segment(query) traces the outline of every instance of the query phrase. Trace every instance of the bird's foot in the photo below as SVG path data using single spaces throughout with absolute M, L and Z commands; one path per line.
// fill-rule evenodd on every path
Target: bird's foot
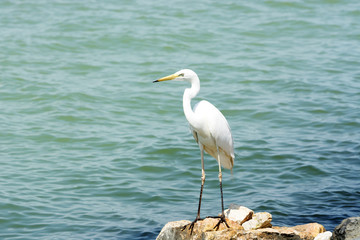
M 222 216 L 208 216 L 211 218 L 219 218 L 219 222 L 215 225 L 213 229 L 215 229 L 216 232 L 219 228 L 221 223 L 224 223 L 225 224 L 227 228 L 231 228 L 230 227 L 226 221 L 226 219 L 224 215 L 220 215 Z
M 188 225 L 190 227 L 188 228 L 191 232 L 190 231 L 190 235 L 192 235 L 195 223 L 200 220 L 204 220 L 203 219 L 199 217 L 195 217 L 197 218 L 192 222 L 183 226 L 181 230 L 184 231 Z

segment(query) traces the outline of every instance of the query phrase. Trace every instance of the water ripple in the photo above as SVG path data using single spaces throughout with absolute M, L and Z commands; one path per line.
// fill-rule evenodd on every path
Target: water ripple
M 360 215 L 358 180 L 360 148 L 358 133 L 360 129 L 359 38 L 360 7 L 357 1 L 286 2 L 282 1 L 248 2 L 216 2 L 205 4 L 186 1 L 160 2 L 141 1 L 77 3 L 66 1 L 0 1 L 1 36 L 0 49 L 1 80 L 0 85 L 0 161 L 2 168 L 0 172 L 0 209 L 0 237 L 8 239 L 89 239 L 153 239 L 167 221 L 195 218 L 201 173 L 200 152 L 192 137 L 182 111 L 181 97 L 186 83 L 151 84 L 153 80 L 182 68 L 193 68 L 201 78 L 202 88 L 196 100 L 207 99 L 222 111 L 228 120 L 233 132 L 236 158 L 232 176 L 226 169 L 223 175 L 225 205 L 232 203 L 245 205 L 257 211 L 270 211 L 275 225 L 293 225 L 317 221 L 331 231 L 343 218 Z M 217 165 L 215 160 L 205 155 L 206 180 L 202 210 L 203 215 L 214 215 L 220 212 Z

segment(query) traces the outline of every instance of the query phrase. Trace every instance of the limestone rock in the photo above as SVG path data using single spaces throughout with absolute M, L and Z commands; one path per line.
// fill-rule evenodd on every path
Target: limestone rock
M 248 208 L 243 206 L 239 206 L 234 204 L 231 204 L 229 208 L 230 209 L 228 209 L 224 211 L 225 217 L 230 219 L 231 220 L 238 222 L 240 225 L 252 218 L 252 217 L 254 213 L 251 209 Z
M 187 226 L 186 230 L 182 230 L 183 226 L 192 222 L 188 221 L 182 221 L 170 222 L 165 225 L 156 239 L 159 240 L 170 240 L 177 239 L 175 240 L 189 239 L 194 240 L 207 239 L 211 240 L 222 239 L 229 239 L 233 236 L 239 231 L 243 230 L 242 226 L 236 222 L 226 218 L 226 220 L 230 228 L 227 228 L 224 224 L 220 224 L 219 230 L 215 231 L 214 226 L 218 223 L 219 219 L 210 218 L 206 218 L 206 219 L 199 221 L 195 223 L 192 235 L 190 235 L 190 231 Z
M 195 224 L 192 235 L 190 235 L 190 230 L 186 229 L 182 232 L 182 227 L 191 221 L 185 221 L 171 222 L 165 225 L 158 236 L 156 240 L 181 240 L 185 239 L 194 240 L 218 240 L 222 239 L 251 240 L 293 240 L 312 240 L 320 233 L 326 231 L 322 225 L 315 223 L 290 227 L 283 227 L 263 228 L 255 230 L 244 230 L 237 222 L 227 219 L 227 222 L 231 228 L 228 228 L 222 223 L 218 231 L 214 231 L 214 226 L 218 223 L 218 219 L 206 218 L 205 220 L 199 221 Z
M 272 227 L 282 232 L 285 231 L 293 232 L 294 233 L 300 237 L 300 239 L 308 240 L 312 240 L 320 233 L 325 232 L 325 228 L 320 224 L 316 223 L 309 223 L 309 224 L 293 226 L 294 227 Z
M 300 237 L 294 230 L 290 229 L 282 229 L 282 230 L 271 228 L 265 228 L 261 229 L 238 232 L 238 234 L 232 239 L 243 240 L 259 240 L 257 239 L 266 240 L 302 240 Z
M 255 213 L 251 219 L 243 223 L 242 226 L 243 226 L 245 230 L 255 230 L 255 229 L 271 227 L 272 216 L 270 213 L 266 212 L 261 212 L 259 213 Z
M 238 233 L 234 239 L 241 240 L 256 240 L 254 239 L 273 240 L 313 240 L 314 238 L 314 233 L 310 231 L 308 231 L 308 228 L 317 228 L 314 226 L 306 226 L 307 224 L 305 225 L 301 225 L 293 227 L 283 227 L 265 228 L 254 230 L 238 232 Z
M 162 229 L 160 233 L 157 237 L 156 240 L 163 240 L 178 239 L 182 239 L 178 236 L 179 234 L 179 229 L 181 232 L 181 228 L 185 225 L 191 223 L 191 222 L 186 220 L 182 220 L 180 221 L 168 222 Z
M 321 233 L 316 236 L 314 240 L 330 240 L 332 236 L 332 233 L 330 231 L 326 231 L 326 232 Z
M 156 239 L 158 240 L 220 240 L 224 239 L 241 240 L 312 240 L 316 237 L 316 240 L 329 240 L 331 233 L 329 232 L 322 234 L 326 230 L 323 226 L 317 223 L 312 223 L 290 227 L 271 227 L 272 214 L 266 212 L 254 213 L 253 211 L 245 207 L 236 205 L 231 205 L 224 213 L 228 224 L 230 228 L 226 228 L 225 224 L 221 224 L 216 232 L 214 228 L 217 224 L 219 220 L 218 218 L 206 218 L 195 223 L 192 235 L 188 226 L 183 230 L 182 230 L 184 226 L 191 223 L 190 221 L 182 221 L 170 222 L 165 225 Z M 346 224 L 349 228 L 353 226 L 359 226 L 352 223 Z M 345 238 L 337 238 L 341 240 Z
M 347 240 L 360 239 L 360 217 L 353 217 L 345 219 L 334 229 L 332 240 Z

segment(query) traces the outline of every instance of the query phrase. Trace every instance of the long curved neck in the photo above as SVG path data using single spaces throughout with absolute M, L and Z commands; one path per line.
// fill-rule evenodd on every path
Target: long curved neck
M 193 128 L 198 129 L 200 128 L 200 124 L 198 119 L 197 118 L 197 117 L 193 111 L 191 105 L 191 99 L 195 97 L 198 93 L 200 90 L 200 82 L 198 78 L 195 78 L 191 83 L 191 88 L 189 88 L 185 89 L 183 96 L 183 107 L 184 113 L 189 123 Z

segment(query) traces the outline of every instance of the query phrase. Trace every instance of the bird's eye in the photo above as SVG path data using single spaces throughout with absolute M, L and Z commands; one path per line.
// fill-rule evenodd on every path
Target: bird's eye
M 184 73 L 181 73 L 177 76 L 184 77 Z

